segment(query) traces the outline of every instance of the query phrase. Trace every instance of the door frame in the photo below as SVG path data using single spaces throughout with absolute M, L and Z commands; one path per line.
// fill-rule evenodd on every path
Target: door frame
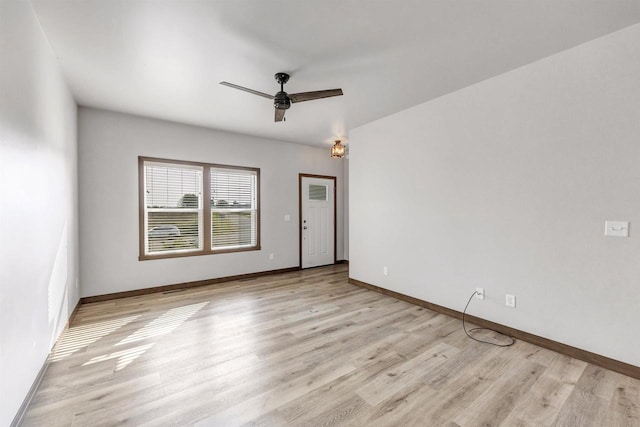
M 333 187 L 334 205 L 333 209 L 334 227 L 333 226 L 334 239 L 333 250 L 334 254 L 333 261 L 335 265 L 337 262 L 337 180 L 336 176 L 330 176 L 313 174 L 299 173 L 299 207 L 298 211 L 299 221 L 299 269 L 302 269 L 303 241 L 302 243 L 302 199 L 303 191 L 302 184 L 303 178 L 316 178 L 333 180 Z

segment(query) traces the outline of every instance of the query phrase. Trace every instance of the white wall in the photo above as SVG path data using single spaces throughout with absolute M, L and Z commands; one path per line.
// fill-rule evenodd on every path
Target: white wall
M 640 25 L 636 25 L 440 98 L 350 131 L 350 277 L 461 311 L 475 287 L 485 287 L 488 299 L 471 303 L 471 314 L 639 366 L 638 326 L 640 322 L 640 48 Z M 631 238 L 616 238 L 603 236 L 605 219 L 631 221 Z M 504 307 L 505 292 L 517 295 L 517 309 Z M 383 266 L 389 266 L 389 276 L 382 275 Z
M 328 148 L 318 148 L 217 131 L 209 129 L 94 109 L 79 108 L 79 152 L 80 232 L 82 296 L 90 296 L 184 282 L 299 266 L 298 213 L 298 173 L 309 173 L 336 176 L 338 181 L 337 208 L 337 242 L 343 242 L 343 163 L 330 157 Z M 261 250 L 245 252 L 142 261 L 138 261 L 138 156 L 143 156 L 254 167 L 261 168 Z M 343 244 L 337 244 L 337 260 L 343 259 Z M 291 222 L 284 222 L 284 214 L 291 214 Z M 275 253 L 275 260 L 269 260 L 269 253 Z
M 0 424 L 9 426 L 78 300 L 77 227 L 77 199 L 76 106 L 62 79 L 47 41 L 28 2 L 3 0 L 0 4 L 0 156 L 0 346 Z
M 348 261 L 349 259 L 349 238 L 348 240 L 349 232 L 349 162 L 347 158 L 343 158 L 344 166 L 344 171 L 343 169 L 344 179 L 343 187 L 344 195 L 343 199 L 344 201 L 344 215 L 343 219 L 344 223 L 344 259 Z

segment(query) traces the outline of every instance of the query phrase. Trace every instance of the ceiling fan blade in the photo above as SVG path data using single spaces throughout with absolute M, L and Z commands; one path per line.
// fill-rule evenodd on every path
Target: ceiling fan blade
M 276 107 L 275 112 L 275 122 L 285 121 L 284 120 L 284 118 L 286 110 L 284 109 L 277 109 Z
M 240 90 L 260 96 L 270 99 L 274 99 L 274 96 L 258 91 L 244 87 L 227 82 L 224 81 L 219 83 L 222 85 L 227 86 L 236 89 Z
M 342 89 L 333 89 L 329 90 L 325 90 L 308 92 L 289 94 L 288 95 L 292 103 L 307 101 L 324 98 L 343 95 Z

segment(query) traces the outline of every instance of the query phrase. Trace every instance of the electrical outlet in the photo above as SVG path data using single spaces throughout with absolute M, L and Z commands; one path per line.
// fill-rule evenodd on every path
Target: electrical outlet
M 485 295 L 484 292 L 484 288 L 476 288 L 476 290 L 475 297 L 478 299 L 484 300 Z
M 272 260 L 274 260 L 275 255 L 274 253 L 270 253 L 269 255 L 269 259 Z
M 383 268 L 383 274 L 386 276 L 388 276 L 388 268 L 389 267 L 385 266 Z
M 506 306 L 512 307 L 515 308 L 516 304 L 516 298 L 515 296 L 510 294 L 506 294 L 506 298 L 505 302 Z

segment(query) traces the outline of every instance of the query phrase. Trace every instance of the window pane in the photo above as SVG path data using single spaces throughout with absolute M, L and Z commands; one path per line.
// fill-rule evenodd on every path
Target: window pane
M 255 198 L 255 172 L 251 171 L 233 170 L 217 169 L 211 168 L 211 192 L 212 208 L 217 209 L 223 209 L 254 208 Z
M 149 208 L 199 208 L 199 197 L 201 193 L 202 172 L 202 168 L 181 167 L 176 165 L 150 164 L 145 166 L 146 182 L 146 206 Z
M 149 211 L 147 228 L 148 232 L 148 245 L 150 253 L 181 250 L 188 249 L 199 249 L 199 245 L 200 237 L 198 220 L 199 216 L 198 212 L 192 212 L 176 209 L 172 211 Z
M 318 185 L 310 184 L 309 187 L 309 200 L 324 201 L 328 200 L 327 199 L 327 186 L 325 185 Z
M 196 167 L 185 165 L 145 162 L 146 249 L 149 254 L 162 252 L 166 253 L 201 249 L 201 240 L 202 180 L 203 172 L 202 167 Z
M 212 214 L 212 249 L 236 247 L 256 246 L 256 220 L 257 216 L 255 211 L 245 210 L 247 211 L 234 211 L 228 212 L 216 210 Z
M 248 247 L 257 245 L 257 172 L 250 170 L 215 168 L 211 168 L 210 176 L 211 182 L 211 245 L 212 249 Z

